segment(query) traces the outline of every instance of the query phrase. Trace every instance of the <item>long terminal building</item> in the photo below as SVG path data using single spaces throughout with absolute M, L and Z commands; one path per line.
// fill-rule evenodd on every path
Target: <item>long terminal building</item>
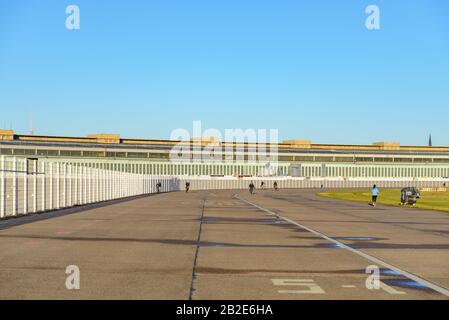
M 194 139 L 185 143 L 192 148 L 188 159 L 174 160 L 170 155 L 171 150 L 182 141 L 164 140 L 130 139 L 124 138 L 117 134 L 94 134 L 82 137 L 45 136 L 16 134 L 13 130 L 0 130 L 0 155 L 11 157 L 38 159 L 53 159 L 71 164 L 82 164 L 94 167 L 125 170 L 132 172 L 158 175 L 195 176 L 285 176 L 313 178 L 449 178 L 449 147 L 437 146 L 402 146 L 397 142 L 377 142 L 370 145 L 352 145 L 314 144 L 307 140 L 287 140 L 275 145 L 269 144 L 226 142 L 217 141 L 212 138 Z M 224 151 L 219 158 L 205 159 L 198 154 L 204 151 L 210 144 Z M 270 154 L 271 160 L 259 159 L 256 151 L 262 147 L 268 152 L 276 150 Z

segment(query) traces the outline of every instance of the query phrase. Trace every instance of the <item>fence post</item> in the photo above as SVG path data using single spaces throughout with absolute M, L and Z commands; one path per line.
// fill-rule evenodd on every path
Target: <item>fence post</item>
M 27 159 L 23 159 L 24 169 L 23 176 L 24 174 L 23 184 L 24 182 L 23 191 L 23 195 L 24 205 L 23 214 L 27 214 L 28 212 L 28 176 Z
M 91 203 L 95 202 L 95 185 L 94 172 L 94 168 L 90 167 L 89 168 L 88 172 L 89 176 L 89 203 Z
M 106 170 L 106 166 L 105 165 L 101 166 L 103 167 L 101 171 L 101 175 L 102 179 L 101 178 L 102 186 L 102 199 L 100 200 L 104 201 L 107 200 L 108 196 L 107 183 L 107 179 L 109 172 Z
M 82 181 L 83 173 L 83 168 L 79 162 L 77 165 L 77 205 L 81 205 L 83 202 L 83 179 Z
M 45 211 L 46 209 L 46 173 L 45 175 L 46 169 L 46 162 L 43 161 L 42 164 L 42 170 L 41 193 L 42 203 L 41 208 L 42 206 L 42 211 Z
M 33 213 L 36 213 L 37 211 L 37 195 L 38 197 L 37 190 L 37 184 L 38 166 L 38 161 L 36 160 L 34 161 L 33 170 Z
M 94 202 L 98 202 L 99 200 L 100 182 L 99 168 L 95 168 L 94 171 L 95 190 L 95 198 Z
M 105 200 L 111 200 L 111 185 L 110 181 L 112 180 L 111 177 L 112 175 L 111 166 L 108 164 L 106 167 L 104 178 L 105 191 Z
M 90 172 L 89 170 L 90 176 L 90 185 L 91 189 L 90 192 L 90 203 L 94 203 L 96 200 L 96 185 L 95 172 L 95 168 L 91 167 L 90 168 Z
M 115 198 L 115 191 L 114 191 L 116 186 L 115 185 L 116 181 L 115 180 L 115 173 L 111 167 L 108 175 L 109 177 L 109 178 L 107 182 L 108 184 L 108 199 L 111 200 L 114 198 Z
M 92 182 L 92 201 L 90 202 L 94 203 L 97 202 L 98 192 L 98 183 L 97 168 L 93 167 L 91 172 Z
M 145 175 L 146 183 L 146 194 L 149 194 L 150 192 L 150 178 L 148 174 Z
M 66 207 L 67 205 L 67 197 L 68 199 L 67 192 L 67 167 L 66 163 L 64 163 L 62 164 L 62 168 L 63 176 L 62 174 L 63 180 L 63 200 L 62 207 Z
M 120 175 L 120 197 L 124 197 L 125 195 L 125 172 L 121 172 Z
M 88 196 L 87 203 L 92 203 L 92 195 L 93 191 L 92 180 L 92 169 L 90 166 L 87 168 L 87 172 L 88 188 Z
M 120 164 L 119 164 L 116 169 L 115 174 L 114 172 L 115 177 L 115 181 L 117 184 L 117 186 L 115 188 L 115 197 L 117 198 L 121 198 L 121 179 Z
M 5 165 L 5 157 L 3 154 L 1 157 L 1 166 L 0 171 L 1 169 L 0 176 L 0 218 L 4 218 L 5 216 L 6 200 L 6 196 L 5 187 L 6 183 L 5 170 L 6 170 Z
M 127 183 L 128 183 L 127 179 L 128 175 L 126 171 L 124 171 L 123 174 L 123 183 L 122 187 L 123 193 L 123 197 L 126 197 L 127 195 L 128 186 Z M 124 170 L 127 170 L 127 165 L 125 164 L 124 166 Z
M 131 196 L 132 195 L 134 190 L 133 189 L 132 177 L 132 173 L 128 173 L 128 196 Z M 132 170 L 132 167 L 131 168 Z
M 100 193 L 100 197 L 99 201 L 103 201 L 104 199 L 104 165 L 102 164 L 100 169 L 99 170 L 99 175 Z
M 84 200 L 83 204 L 85 204 L 89 203 L 89 167 L 85 166 L 84 169 L 84 177 L 83 175 L 84 183 Z M 84 165 L 86 165 L 85 163 Z
M 50 173 L 49 175 L 50 183 L 49 188 L 50 186 L 49 194 L 50 192 L 49 199 L 50 205 L 49 209 L 51 210 L 54 209 L 53 198 L 53 182 L 54 184 L 53 177 L 53 162 L 50 162 L 49 165 L 49 169 Z
M 103 168 L 102 170 L 103 165 L 102 164 L 96 169 L 97 171 L 97 181 L 98 189 L 97 191 L 98 195 L 97 202 L 99 202 L 103 200 Z
M 84 197 L 83 204 L 88 204 L 89 202 L 89 166 L 88 168 L 86 164 L 84 164 L 84 173 L 83 177 L 84 183 Z
M 105 168 L 105 166 L 103 163 L 102 168 L 100 174 L 101 172 L 101 201 L 103 201 L 107 200 L 107 187 L 106 180 L 108 173 Z
M 82 176 L 83 188 L 83 200 L 82 204 L 85 204 L 89 201 L 87 200 L 88 194 L 88 183 L 87 178 L 88 180 L 88 176 L 87 169 L 88 171 L 87 165 L 86 167 L 84 163 L 83 165 L 83 169 L 82 172 L 83 172 Z
M 126 172 L 122 172 L 121 175 L 121 189 L 122 189 L 121 193 L 121 197 L 126 197 L 127 195 L 127 174 Z M 126 166 L 123 167 L 126 168 Z
M 15 156 L 13 159 L 13 198 L 12 196 L 13 205 L 12 210 L 13 208 L 13 216 L 16 216 L 17 214 L 18 201 L 17 178 L 17 159 Z
M 114 192 L 115 184 L 115 177 L 113 169 L 114 168 L 113 165 L 110 165 L 108 172 L 108 176 L 106 181 L 107 185 L 107 194 L 108 200 L 112 200 L 115 196 Z
M 56 209 L 59 209 L 60 207 L 60 194 L 61 196 L 60 189 L 60 181 L 61 175 L 60 166 L 60 162 L 56 163 Z
M 73 177 L 73 166 L 71 163 L 68 167 L 69 172 L 68 179 L 68 188 L 69 186 L 68 193 L 68 205 L 69 207 L 73 205 L 72 189 Z
M 117 191 L 118 193 L 118 197 L 121 198 L 122 196 L 122 174 L 124 174 L 120 171 L 118 171 L 117 176 L 118 181 L 118 185 L 119 187 Z
M 126 176 L 126 196 L 131 196 L 129 195 L 133 192 L 132 191 L 130 187 L 131 187 L 130 177 L 131 179 L 129 171 L 128 173 L 127 171 Z
M 80 169 L 77 163 L 74 166 L 74 204 L 77 205 L 78 205 L 80 201 L 80 197 L 79 178 L 79 173 Z

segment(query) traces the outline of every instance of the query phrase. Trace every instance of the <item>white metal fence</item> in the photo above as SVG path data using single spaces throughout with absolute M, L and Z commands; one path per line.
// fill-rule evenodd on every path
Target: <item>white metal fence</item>
M 156 183 L 161 182 L 160 192 L 165 192 L 185 190 L 185 183 L 189 181 L 191 190 L 215 190 L 246 189 L 252 180 L 258 189 L 263 181 L 266 189 L 272 188 L 276 180 L 280 189 L 296 188 L 368 188 L 375 184 L 382 188 L 400 188 L 408 186 L 431 188 L 449 187 L 449 179 L 381 179 L 356 179 L 313 179 L 286 177 L 249 177 L 239 178 L 235 177 L 185 176 L 159 176 L 118 170 L 122 166 L 116 166 L 115 170 L 91 167 L 85 164 L 72 164 L 42 159 L 38 160 L 0 156 L 0 218 L 13 217 L 28 214 L 117 199 L 157 192 Z
M 64 208 L 145 194 L 157 192 L 156 186 L 157 182 L 161 183 L 160 192 L 177 191 L 179 184 L 175 177 L 166 177 L 148 175 L 71 165 L 64 163 L 43 160 L 35 161 L 1 156 L 0 161 L 0 218 L 15 216 Z

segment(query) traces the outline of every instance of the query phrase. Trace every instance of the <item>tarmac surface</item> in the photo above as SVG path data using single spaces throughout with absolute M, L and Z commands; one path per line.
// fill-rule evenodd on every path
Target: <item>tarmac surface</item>
M 316 195 L 317 190 L 259 190 L 253 196 L 246 190 L 225 191 L 200 191 L 165 193 L 79 210 L 66 214 L 49 213 L 33 219 L 21 218 L 0 222 L 0 299 L 283 299 L 449 299 L 449 213 L 396 207 L 379 206 L 375 208 L 366 204 L 322 198 Z M 66 289 L 66 267 L 76 265 L 80 273 L 80 290 Z M 366 282 L 372 274 L 365 272 L 368 266 L 377 266 L 380 271 L 380 288 L 367 289 Z M 24 219 L 22 224 L 16 222 Z

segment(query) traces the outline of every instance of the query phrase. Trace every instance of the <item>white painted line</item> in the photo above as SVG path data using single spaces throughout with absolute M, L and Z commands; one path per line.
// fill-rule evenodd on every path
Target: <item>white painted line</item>
M 380 282 L 381 289 L 382 289 L 390 294 L 395 295 L 405 295 L 406 293 L 402 291 L 399 291 L 390 286 L 389 286 L 382 282 Z
M 296 290 L 278 290 L 278 293 L 285 294 L 325 294 L 325 291 L 320 287 L 311 279 L 272 279 L 273 284 L 276 286 L 295 286 L 304 287 L 308 289 Z
M 386 262 L 375 257 L 358 250 L 346 245 L 339 241 L 329 237 L 324 234 L 292 220 L 288 218 L 279 215 L 270 210 L 253 203 L 241 198 L 237 195 L 234 195 L 237 199 L 275 216 L 279 217 L 281 219 L 308 231 L 329 241 L 335 244 L 344 249 L 346 249 L 375 263 L 389 269 L 397 272 L 406 277 L 446 296 L 449 297 L 449 290 L 434 283 L 426 280 L 410 273 L 406 271 L 389 264 Z

